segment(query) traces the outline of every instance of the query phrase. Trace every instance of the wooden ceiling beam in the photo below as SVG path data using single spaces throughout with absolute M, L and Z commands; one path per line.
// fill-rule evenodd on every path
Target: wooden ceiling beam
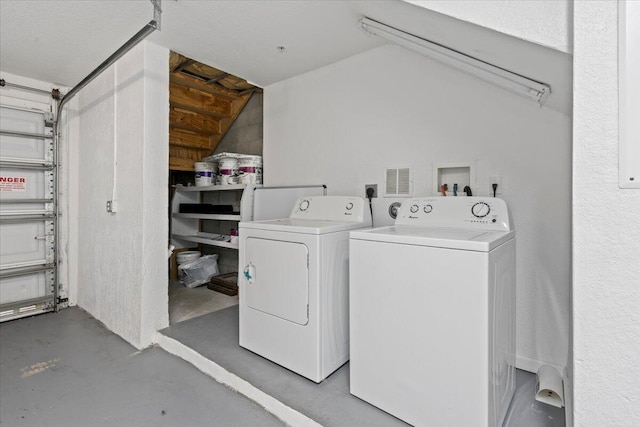
M 208 80 L 205 81 L 206 84 L 210 84 L 218 82 L 218 81 L 223 79 L 228 76 L 229 76 L 229 73 L 223 72 L 222 72 Z
M 195 60 L 187 58 L 185 61 L 183 61 L 176 66 L 170 71 L 173 73 L 179 72 L 189 66 L 195 62 Z
M 174 128 L 187 130 L 209 135 L 212 134 L 219 134 L 221 129 L 220 120 L 212 117 L 199 114 L 189 110 L 173 107 L 171 107 L 169 119 L 170 125 Z
M 230 74 L 223 72 L 216 76 L 210 79 L 188 70 L 179 70 L 179 75 L 183 75 L 192 78 L 197 82 L 201 82 L 207 85 L 213 89 L 217 89 L 222 92 L 226 94 L 232 93 L 234 94 L 238 93 L 235 90 L 228 88 L 218 82 L 228 76 Z
M 195 132 L 176 128 L 170 125 L 169 138 L 169 145 L 202 150 L 210 149 L 210 135 Z
M 218 119 L 223 119 L 227 117 L 227 114 L 219 113 L 215 111 L 199 108 L 187 104 L 183 104 L 178 102 L 170 101 L 170 107 L 173 107 L 185 110 L 202 115 L 212 117 Z
M 204 81 L 188 75 L 180 73 L 172 73 L 170 76 L 170 82 L 181 86 L 185 86 L 200 90 L 205 92 L 226 98 L 230 100 L 236 99 L 238 95 L 236 91 L 227 89 L 217 84 L 206 84 Z
M 220 114 L 229 115 L 231 110 L 231 105 L 235 98 L 231 98 L 222 96 L 208 92 L 199 89 L 170 82 L 170 95 L 169 100 L 170 104 L 181 104 L 186 106 L 190 106 L 194 109 L 200 109 L 209 110 Z

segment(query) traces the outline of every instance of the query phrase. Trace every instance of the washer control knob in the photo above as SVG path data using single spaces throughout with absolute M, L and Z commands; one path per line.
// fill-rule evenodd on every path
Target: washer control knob
M 487 216 L 490 212 L 490 206 L 485 202 L 477 202 L 472 206 L 471 211 L 474 216 L 478 218 L 483 218 Z
M 349 202 L 348 204 L 347 202 L 346 208 L 347 210 L 351 210 L 353 207 L 354 206 L 353 203 Z
M 428 213 L 432 212 L 433 208 L 432 205 L 428 204 L 426 205 L 425 205 L 423 209 L 424 213 L 425 213 L 429 214 Z
M 415 204 L 410 207 L 410 212 L 412 213 L 414 213 L 418 212 L 419 208 L 420 207 L 416 204 Z
M 305 199 L 300 202 L 299 207 L 300 211 L 306 211 L 309 207 L 309 201 Z

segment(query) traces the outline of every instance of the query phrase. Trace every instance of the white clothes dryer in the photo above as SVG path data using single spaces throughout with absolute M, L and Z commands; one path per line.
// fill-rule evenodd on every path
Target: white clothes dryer
M 348 296 L 349 232 L 354 229 L 372 226 L 369 208 L 362 197 L 320 196 L 298 199 L 288 219 L 247 222 L 239 222 L 239 265 L 244 267 L 239 279 L 239 345 L 314 381 L 320 382 L 349 360 Z
M 409 198 L 403 202 L 394 226 L 351 232 L 350 239 L 350 393 L 415 426 L 501 426 L 515 389 L 515 235 L 505 201 L 495 198 L 463 197 Z

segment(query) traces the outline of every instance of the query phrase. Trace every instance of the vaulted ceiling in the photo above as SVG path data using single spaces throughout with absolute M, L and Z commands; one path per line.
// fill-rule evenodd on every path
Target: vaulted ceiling
M 571 95 L 571 55 L 472 24 L 399 0 L 245 0 L 239 1 L 163 0 L 162 29 L 149 36 L 149 40 L 187 57 L 237 76 L 257 86 L 262 87 L 333 63 L 384 44 L 383 40 L 369 36 L 356 27 L 358 19 L 365 16 L 385 23 L 550 85 L 553 93 L 547 105 L 564 112 L 570 111 Z M 103 1 L 83 0 L 0 0 L 0 70 L 11 73 L 72 87 L 153 18 L 153 6 L 149 0 Z

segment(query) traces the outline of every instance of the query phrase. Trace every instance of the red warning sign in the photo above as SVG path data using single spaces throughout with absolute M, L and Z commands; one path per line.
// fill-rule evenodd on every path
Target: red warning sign
M 22 192 L 26 191 L 26 177 L 12 176 L 0 176 L 0 191 L 5 192 Z

